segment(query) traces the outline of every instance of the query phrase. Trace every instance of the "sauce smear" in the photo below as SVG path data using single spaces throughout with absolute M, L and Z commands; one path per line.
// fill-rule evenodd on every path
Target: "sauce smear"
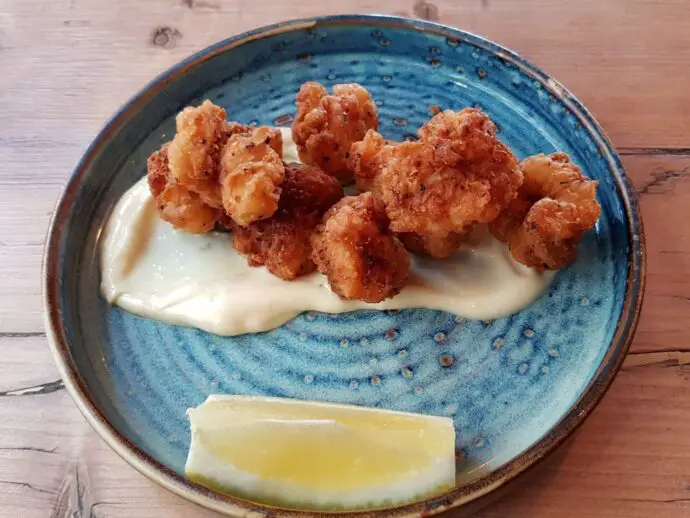
M 494 319 L 512 314 L 531 304 L 544 290 L 554 277 L 553 273 L 537 273 L 513 260 L 506 246 L 491 237 L 485 227 L 478 226 L 467 243 L 450 258 L 441 260 L 411 255 L 411 270 L 409 283 L 397 296 L 376 304 L 343 300 L 331 291 L 324 276 L 316 272 L 291 281 L 285 281 L 274 276 L 262 267 L 248 267 L 245 258 L 232 248 L 230 234 L 219 232 L 199 235 L 180 232 L 159 218 L 145 177 L 120 198 L 107 224 L 101 244 L 102 293 L 108 302 L 138 315 L 171 323 L 195 327 L 220 335 L 234 335 L 272 330 L 305 311 L 340 313 L 364 309 L 374 310 L 416 308 L 438 309 L 471 319 Z M 284 159 L 296 162 L 296 153 L 288 131 L 284 131 Z

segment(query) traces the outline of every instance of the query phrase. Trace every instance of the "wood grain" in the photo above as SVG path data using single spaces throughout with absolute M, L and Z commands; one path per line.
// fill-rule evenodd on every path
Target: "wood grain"
M 555 76 L 585 102 L 617 144 L 639 196 L 646 229 L 649 265 L 645 306 L 631 354 L 606 398 L 572 441 L 507 496 L 479 513 L 480 518 L 517 517 L 690 517 L 690 226 L 690 106 L 686 86 L 690 80 L 690 34 L 686 27 L 690 4 L 682 0 L 566 0 L 441 0 L 348 0 L 335 5 L 311 0 L 116 0 L 0 0 L 0 325 L 0 517 L 215 517 L 156 486 L 124 463 L 90 429 L 66 393 L 50 357 L 41 323 L 40 264 L 47 223 L 62 186 L 84 148 L 107 118 L 126 99 L 158 73 L 193 52 L 217 40 L 248 29 L 293 17 L 351 12 L 382 12 L 422 17 L 479 33 L 513 48 Z
M 690 227 L 685 223 L 690 216 L 690 156 L 648 155 L 623 156 L 624 163 L 638 195 L 645 228 L 648 259 L 647 284 L 644 308 L 632 350 L 636 352 L 668 350 L 690 350 L 689 335 L 687 322 L 690 315 Z
M 203 1 L 147 0 L 145 9 L 139 0 L 108 2 L 101 0 L 2 0 L 0 13 L 0 105 L 12 104 L 16 125 L 1 128 L 0 141 L 21 164 L 41 162 L 42 157 L 32 152 L 37 146 L 52 145 L 60 156 L 76 158 L 80 146 L 97 130 L 103 119 L 153 76 L 184 57 L 217 40 L 248 29 L 294 17 L 350 12 L 371 13 L 419 14 L 487 36 L 523 54 L 575 92 L 598 117 L 619 147 L 690 147 L 686 131 L 690 123 L 690 105 L 687 101 L 683 64 L 690 62 L 690 32 L 682 30 L 682 20 L 690 18 L 690 4 L 682 0 L 617 0 L 605 2 L 594 0 L 555 2 L 548 0 L 478 0 L 434 2 L 435 8 L 413 7 L 421 2 L 394 0 L 349 0 L 336 6 L 312 0 L 287 2 L 283 0 L 209 0 Z M 69 113 L 73 124 L 64 125 L 64 113 Z M 38 110 L 43 124 L 33 124 Z

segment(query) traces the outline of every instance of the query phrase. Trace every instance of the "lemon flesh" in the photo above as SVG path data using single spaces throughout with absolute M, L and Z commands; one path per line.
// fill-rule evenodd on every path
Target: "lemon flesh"
M 188 411 L 191 424 L 192 439 L 185 469 L 188 477 L 215 490 L 243 497 L 256 502 L 300 509 L 350 510 L 408 503 L 453 488 L 455 481 L 455 433 L 452 419 L 343 405 L 274 398 L 211 395 L 201 406 Z

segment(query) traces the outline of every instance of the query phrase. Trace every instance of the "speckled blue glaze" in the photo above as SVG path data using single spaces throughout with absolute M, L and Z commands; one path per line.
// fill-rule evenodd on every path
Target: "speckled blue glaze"
M 202 402 L 210 393 L 255 394 L 350 403 L 453 417 L 464 459 L 459 465 L 459 481 L 470 481 L 510 461 L 545 435 L 573 406 L 598 368 L 614 337 L 625 298 L 632 239 L 622 193 L 627 181 L 616 159 L 604 155 L 597 131 L 558 84 L 538 77 L 520 60 L 488 42 L 464 33 L 452 38 L 363 17 L 360 22 L 301 29 L 257 39 L 221 53 L 221 43 L 208 59 L 168 84 L 117 132 L 102 140 L 97 155 L 80 181 L 59 245 L 61 252 L 58 266 L 63 327 L 72 358 L 99 410 L 118 432 L 157 461 L 182 475 L 190 435 L 185 410 Z M 110 210 L 121 194 L 145 173 L 146 157 L 174 134 L 174 114 L 183 106 L 208 98 L 226 108 L 231 119 L 247 123 L 287 125 L 294 110 L 294 96 L 301 82 L 314 79 L 329 86 L 346 81 L 362 83 L 378 102 L 381 133 L 392 139 L 414 138 L 416 128 L 429 118 L 432 106 L 455 109 L 476 105 L 488 112 L 499 128 L 499 135 L 521 158 L 538 152 L 567 151 L 588 175 L 600 181 L 599 196 L 603 211 L 597 227 L 583 240 L 580 260 L 559 274 L 549 290 L 532 306 L 511 317 L 494 321 L 469 321 L 446 313 L 421 309 L 396 312 L 358 312 L 335 316 L 308 312 L 271 332 L 227 338 L 140 318 L 107 305 L 99 296 L 98 236 Z

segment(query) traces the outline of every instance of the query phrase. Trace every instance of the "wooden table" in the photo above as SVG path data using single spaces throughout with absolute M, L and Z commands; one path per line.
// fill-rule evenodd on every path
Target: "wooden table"
M 690 95 L 686 93 L 690 84 L 690 2 L 679 0 L 437 0 L 433 3 L 413 0 L 346 0 L 340 3 L 311 0 L 0 0 L 0 365 L 0 517 L 209 517 L 213 515 L 163 490 L 127 465 L 101 441 L 80 415 L 60 381 L 47 346 L 41 318 L 40 267 L 44 238 L 53 205 L 79 156 L 109 115 L 151 78 L 185 56 L 229 35 L 291 17 L 352 12 L 384 12 L 436 20 L 484 35 L 514 49 L 559 79 L 591 109 L 619 149 L 639 196 L 646 227 L 649 265 L 645 308 L 631 352 L 607 396 L 569 446 L 547 461 L 533 478 L 520 482 L 513 493 L 479 513 L 479 517 L 616 517 L 665 518 L 690 516 L 690 193 Z

